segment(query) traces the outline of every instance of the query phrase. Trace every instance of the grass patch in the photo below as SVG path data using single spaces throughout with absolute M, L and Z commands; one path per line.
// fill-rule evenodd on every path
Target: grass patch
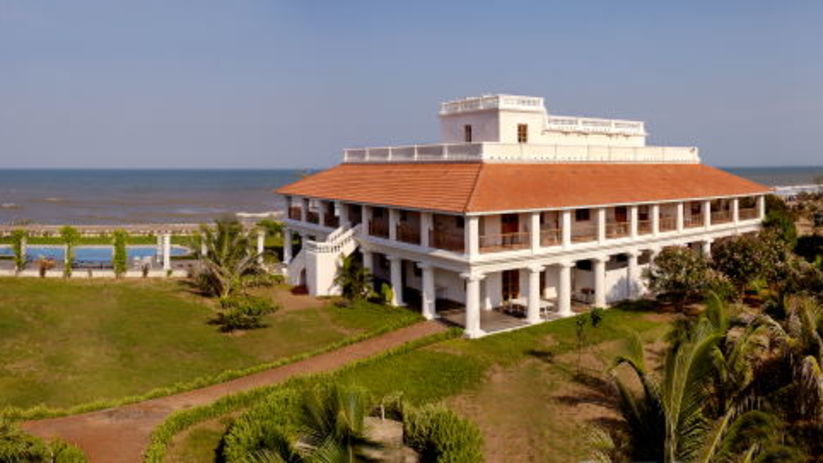
M 154 397 L 206 385 L 251 373 L 356 341 L 419 320 L 418 315 L 406 310 L 367 306 L 348 309 L 329 303 L 293 310 L 285 310 L 266 317 L 266 327 L 236 335 L 221 334 L 207 323 L 214 312 L 209 301 L 189 293 L 178 283 L 163 280 L 75 281 L 7 278 L 0 281 L 0 352 L 0 407 L 28 408 L 42 405 L 46 407 L 22 415 L 30 417 L 81 411 Z M 263 293 L 277 300 L 283 289 L 276 288 Z
M 159 462 L 175 434 L 197 423 L 217 417 L 226 417 L 251 405 L 276 388 L 312 381 L 332 381 L 361 386 L 378 395 L 401 392 L 405 400 L 417 404 L 445 401 L 451 407 L 475 420 L 482 429 L 491 434 L 500 433 L 501 426 L 514 433 L 508 445 L 495 438 L 488 441 L 499 447 L 488 454 L 502 458 L 515 447 L 524 461 L 558 461 L 555 457 L 585 459 L 578 444 L 564 450 L 570 440 L 579 439 L 583 431 L 576 420 L 582 422 L 587 415 L 581 412 L 580 419 L 563 407 L 573 407 L 560 396 L 566 391 L 576 391 L 583 387 L 576 383 L 574 361 L 556 360 L 565 356 L 573 358 L 578 346 L 574 317 L 476 340 L 469 340 L 450 334 L 429 338 L 350 366 L 332 374 L 295 379 L 282 385 L 250 391 L 245 396 L 229 398 L 209 406 L 183 412 L 171 417 L 155 431 L 146 461 Z M 586 327 L 586 350 L 595 349 L 600 355 L 609 356 L 631 332 L 640 332 L 649 342 L 659 338 L 667 329 L 666 321 L 642 311 L 612 309 L 605 312 L 602 324 L 597 328 Z M 207 444 L 203 452 L 214 448 L 214 441 Z

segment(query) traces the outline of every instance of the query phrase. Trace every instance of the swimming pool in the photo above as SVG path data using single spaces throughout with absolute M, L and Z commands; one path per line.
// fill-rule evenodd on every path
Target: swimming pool
M 92 262 L 110 262 L 112 258 L 113 250 L 112 246 L 76 246 L 74 249 L 75 261 Z M 30 245 L 26 249 L 26 255 L 31 260 L 36 260 L 40 258 L 50 258 L 60 262 L 64 260 L 64 246 Z M 149 245 L 135 245 L 133 246 L 127 246 L 127 253 L 129 261 L 137 259 L 140 260 L 149 257 L 155 257 L 157 254 L 157 247 Z M 182 256 L 191 253 L 188 248 L 181 246 L 171 246 L 171 256 Z M 10 256 L 14 254 L 10 245 L 0 245 L 0 256 Z

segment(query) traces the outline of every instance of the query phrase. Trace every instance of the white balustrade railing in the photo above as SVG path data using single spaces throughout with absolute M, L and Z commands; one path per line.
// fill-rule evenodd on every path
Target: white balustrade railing
M 424 161 L 469 161 L 514 162 L 613 162 L 638 163 L 700 163 L 699 153 L 696 147 L 645 146 L 635 147 L 584 145 L 548 145 L 521 143 L 476 142 L 472 143 L 413 145 L 406 146 L 348 149 L 344 150 L 344 162 L 353 163 L 405 162 Z
M 328 236 L 326 240 L 321 242 L 311 240 L 307 240 L 304 246 L 307 251 L 317 253 L 331 253 L 338 254 L 345 251 L 347 247 L 351 247 L 354 243 L 355 237 L 359 232 L 360 228 L 360 224 L 353 227 L 342 227 L 337 230 Z
M 600 133 L 647 136 L 643 121 L 618 120 L 610 119 L 580 117 L 553 115 L 547 116 L 546 127 L 549 130 L 568 132 Z

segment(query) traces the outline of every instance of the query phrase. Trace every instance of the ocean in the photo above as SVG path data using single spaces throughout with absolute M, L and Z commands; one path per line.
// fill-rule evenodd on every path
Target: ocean
M 0 171 L 0 224 L 38 223 L 43 224 L 182 223 L 197 223 L 240 212 L 251 213 L 265 213 L 283 209 L 282 199 L 271 192 L 276 188 L 299 179 L 304 171 L 290 170 L 45 170 L 10 169 Z M 723 168 L 735 174 L 771 186 L 795 185 L 812 183 L 815 176 L 823 173 L 823 167 L 745 168 Z

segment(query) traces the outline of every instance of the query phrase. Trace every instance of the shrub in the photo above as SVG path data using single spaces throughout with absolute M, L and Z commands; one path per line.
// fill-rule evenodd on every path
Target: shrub
M 371 295 L 372 291 L 373 280 L 371 272 L 357 262 L 353 254 L 343 258 L 335 279 L 335 284 L 340 286 L 342 297 L 352 303 L 366 299 Z
M 418 451 L 423 462 L 453 463 L 472 463 L 483 461 L 482 446 L 482 437 L 477 427 L 467 420 L 459 417 L 453 412 L 442 406 L 436 405 L 429 405 L 416 409 L 407 410 L 404 417 L 404 437 L 406 444 Z
M 242 296 L 234 296 L 221 299 L 221 310 L 217 315 L 213 323 L 221 326 L 221 331 L 228 332 L 235 330 L 249 329 L 258 328 L 264 326 L 262 322 L 262 317 L 272 313 L 280 308 L 266 298 L 244 295 Z
M 127 267 L 127 258 L 126 245 L 127 233 L 122 230 L 116 230 L 113 234 L 113 257 L 112 262 L 115 274 L 118 278 L 123 276 L 125 274 Z
M 61 441 L 55 441 L 48 443 L 36 437 L 26 433 L 14 424 L 0 417 L 0 462 L 41 463 L 83 463 L 87 461 L 84 455 L 79 449 Z
M 270 394 L 257 406 L 245 413 L 231 424 L 222 440 L 223 458 L 227 463 L 248 461 L 250 456 L 271 448 L 277 443 L 272 441 L 272 437 L 287 432 L 295 432 L 298 419 L 301 394 L 296 389 L 290 388 L 276 389 Z
M 766 215 L 763 222 L 764 227 L 776 233 L 779 238 L 791 247 L 795 246 L 797 238 L 797 232 L 795 222 L 797 218 L 782 199 L 774 195 L 768 195 L 766 198 Z
M 392 304 L 394 297 L 394 291 L 392 287 L 387 283 L 382 283 L 380 291 L 380 302 L 385 305 L 388 305 Z
M 649 288 L 660 299 L 670 302 L 678 309 L 682 309 L 686 304 L 700 299 L 710 290 L 721 285 L 723 276 L 712 270 L 706 258 L 699 252 L 683 247 L 670 247 L 664 249 L 655 259 L 652 265 L 643 273 L 649 284 Z
M 65 245 L 64 267 L 63 271 L 64 277 L 71 277 L 72 271 L 72 264 L 74 260 L 74 247 L 80 239 L 80 234 L 76 228 L 69 226 L 62 226 L 59 232 L 62 240 Z
M 24 230 L 14 230 L 11 235 L 12 241 L 12 247 L 15 270 L 19 272 L 23 270 L 26 264 L 25 245 L 27 234 Z
M 744 235 L 721 240 L 716 243 L 712 251 L 712 267 L 727 276 L 730 282 L 738 294 L 742 293 L 754 280 L 763 279 L 771 279 L 775 268 L 784 260 L 788 250 L 783 242 L 775 233 L 765 231 L 757 235 Z

